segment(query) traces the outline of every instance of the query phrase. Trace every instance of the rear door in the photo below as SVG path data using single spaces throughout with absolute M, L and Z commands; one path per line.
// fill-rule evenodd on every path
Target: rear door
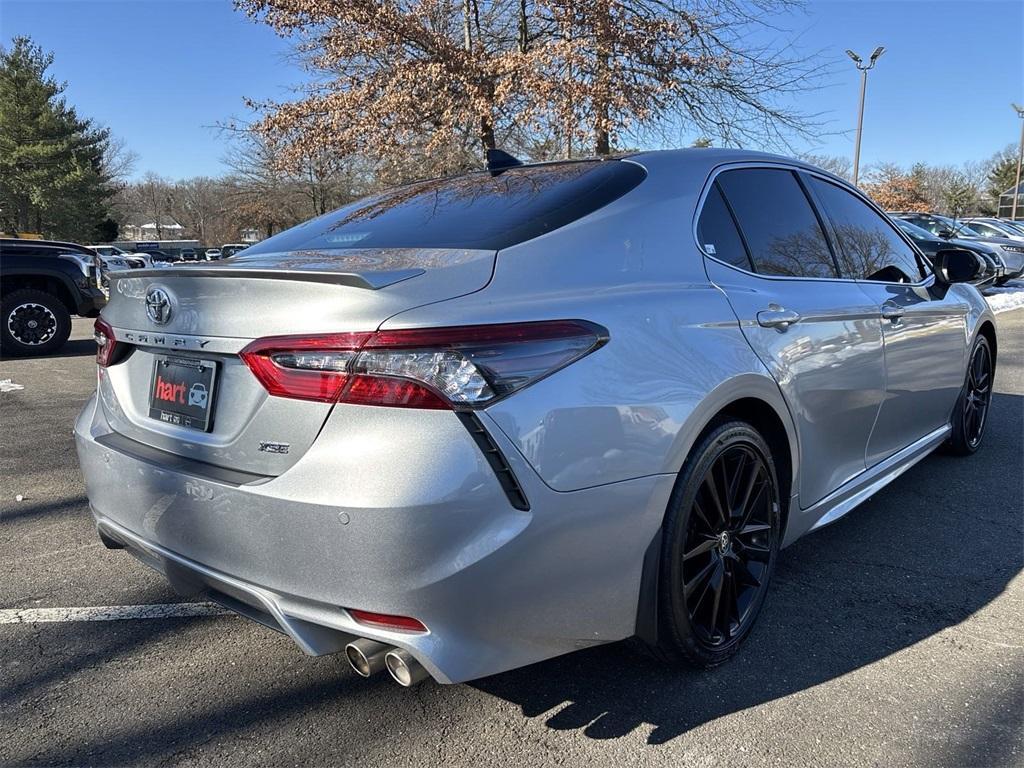
M 881 314 L 886 366 L 886 395 L 867 448 L 866 461 L 869 467 L 947 423 L 964 379 L 968 305 L 953 291 L 934 290 L 929 269 L 903 235 L 867 201 L 847 188 L 811 174 L 806 180 L 834 229 L 841 274 L 856 280 Z
M 789 168 L 760 166 L 728 169 L 719 173 L 708 190 L 698 222 L 698 240 L 707 257 L 706 266 L 710 279 L 724 291 L 738 317 L 747 340 L 779 384 L 798 428 L 801 462 L 799 494 L 802 507 L 808 507 L 865 469 L 864 453 L 884 392 L 884 361 L 878 308 L 854 281 L 839 278 L 832 250 L 798 176 Z

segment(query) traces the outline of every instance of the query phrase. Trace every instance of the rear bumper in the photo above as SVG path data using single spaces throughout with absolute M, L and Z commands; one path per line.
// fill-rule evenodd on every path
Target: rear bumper
M 98 530 L 162 573 L 181 594 L 204 595 L 289 635 L 308 654 L 338 652 L 352 637 L 366 637 L 407 649 L 441 682 L 458 682 L 485 676 L 595 644 L 618 640 L 634 634 L 643 556 L 661 521 L 675 477 L 657 475 L 570 493 L 552 492 L 484 415 L 486 426 L 505 454 L 530 503 L 529 511 L 515 510 L 472 436 L 453 413 L 385 409 L 374 433 L 352 434 L 351 421 L 331 416 L 312 448 L 284 474 L 274 478 L 215 477 L 122 450 L 109 440 L 110 428 L 93 398 L 75 424 L 76 443 Z M 417 617 L 430 631 L 415 635 L 358 625 L 345 608 Z M 415 417 L 419 433 L 429 417 L 430 451 L 405 421 Z

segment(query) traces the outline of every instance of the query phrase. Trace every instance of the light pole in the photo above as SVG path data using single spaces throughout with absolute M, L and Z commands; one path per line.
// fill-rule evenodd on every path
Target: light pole
M 1016 221 L 1017 215 L 1018 200 L 1020 195 L 1020 191 L 1022 164 L 1024 161 L 1024 108 L 1013 102 L 1012 106 L 1022 121 L 1021 126 L 1021 136 L 1016 173 L 1016 179 L 1013 194 L 1014 194 L 1011 213 L 1011 220 Z
M 855 146 L 852 183 L 856 186 L 858 182 L 860 153 L 867 77 L 867 72 L 874 67 L 877 60 L 885 51 L 884 46 L 877 46 L 870 56 L 869 61 L 866 65 L 859 56 L 851 50 L 847 49 L 846 53 L 861 73 L 861 82 L 858 119 Z

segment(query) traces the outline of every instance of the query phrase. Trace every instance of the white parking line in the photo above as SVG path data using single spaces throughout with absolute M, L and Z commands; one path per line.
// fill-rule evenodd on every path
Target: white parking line
M 117 620 L 181 618 L 224 615 L 232 613 L 218 605 L 210 603 L 174 603 L 145 605 L 14 609 L 0 609 L 0 624 L 93 621 L 113 621 Z

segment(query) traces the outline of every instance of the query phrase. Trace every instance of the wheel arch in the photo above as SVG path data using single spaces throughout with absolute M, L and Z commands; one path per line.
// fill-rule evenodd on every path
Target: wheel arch
M 998 347 L 997 336 L 994 324 L 987 316 L 979 325 L 976 335 L 984 335 L 992 348 L 993 370 L 996 366 L 998 357 Z
M 795 486 L 796 448 L 796 441 L 792 439 L 781 416 L 768 402 L 755 397 L 747 397 L 732 402 L 718 413 L 702 432 L 700 437 L 718 424 L 728 420 L 737 419 L 751 424 L 765 439 L 771 450 L 780 486 L 780 497 L 783 501 L 782 518 L 782 531 L 783 535 L 788 522 L 789 502 Z
M 77 314 L 79 309 L 72 292 L 62 278 L 43 273 L 33 274 L 5 273 L 4 277 L 3 294 L 4 298 L 15 291 L 23 289 L 32 289 L 51 294 L 60 301 L 70 314 Z
M 787 404 L 774 380 L 767 374 L 748 372 L 733 377 L 722 383 L 708 394 L 679 431 L 664 471 L 679 474 L 693 448 L 705 434 L 727 418 L 735 418 L 748 422 L 762 433 L 770 445 L 780 478 L 782 496 L 787 500 L 798 489 L 799 459 L 799 437 Z
M 681 475 L 682 467 L 692 448 L 707 434 L 723 423 L 733 420 L 741 420 L 751 425 L 763 436 L 770 447 L 780 485 L 780 498 L 782 502 L 780 536 L 784 540 L 789 517 L 790 504 L 797 486 L 798 459 L 799 453 L 797 436 L 789 413 L 779 393 L 777 397 L 748 394 L 735 397 L 717 405 L 689 442 L 686 453 L 676 469 L 677 476 Z M 653 646 L 658 641 L 658 592 L 664 521 L 664 517 L 645 553 L 642 568 L 635 634 L 644 643 Z

